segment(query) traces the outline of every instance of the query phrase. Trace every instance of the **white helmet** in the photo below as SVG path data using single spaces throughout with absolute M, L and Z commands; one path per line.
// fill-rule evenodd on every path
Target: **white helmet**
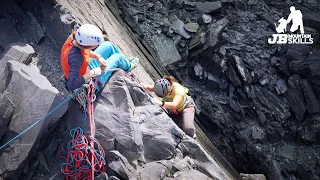
M 94 46 L 98 45 L 102 42 L 104 41 L 102 32 L 101 31 L 99 28 L 91 24 L 84 24 L 77 29 L 75 36 L 76 40 L 80 45 L 85 46 Z

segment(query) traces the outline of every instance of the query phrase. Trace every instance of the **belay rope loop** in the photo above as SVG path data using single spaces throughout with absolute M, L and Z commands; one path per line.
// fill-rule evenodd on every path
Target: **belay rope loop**
M 72 129 L 70 132 L 71 139 L 67 145 L 66 149 L 60 149 L 59 155 L 67 161 L 61 165 L 61 171 L 64 175 L 66 179 L 76 180 L 80 179 L 87 180 L 94 179 L 94 176 L 99 174 L 105 171 L 105 153 L 102 147 L 96 139 L 94 138 L 95 134 L 95 126 L 93 108 L 93 103 L 96 97 L 95 92 L 96 90 L 95 85 L 93 80 L 91 79 L 87 85 L 86 83 L 86 99 L 80 98 L 81 102 L 83 102 L 82 106 L 85 108 L 84 111 L 88 116 L 89 121 L 90 125 L 90 133 L 89 138 L 86 138 L 81 128 Z M 62 153 L 67 155 L 62 155 Z

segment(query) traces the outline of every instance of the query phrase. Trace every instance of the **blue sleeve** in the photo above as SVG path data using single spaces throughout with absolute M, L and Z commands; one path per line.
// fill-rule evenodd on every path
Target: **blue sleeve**
M 85 85 L 85 80 L 83 76 L 79 76 L 80 70 L 83 62 L 83 58 L 81 54 L 73 53 L 71 55 L 71 52 L 68 56 L 68 61 L 70 68 L 68 77 L 67 86 L 68 90 L 71 91 L 81 87 L 84 83 Z

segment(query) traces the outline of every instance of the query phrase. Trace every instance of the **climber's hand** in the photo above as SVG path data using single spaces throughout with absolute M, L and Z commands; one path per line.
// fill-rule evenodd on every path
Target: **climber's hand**
M 100 67 L 90 70 L 94 72 L 93 73 L 92 77 L 100 76 L 102 71 Z
M 105 59 L 103 57 L 99 57 L 98 60 L 99 61 L 101 65 L 100 64 L 101 69 L 105 69 L 107 67 L 107 63 Z

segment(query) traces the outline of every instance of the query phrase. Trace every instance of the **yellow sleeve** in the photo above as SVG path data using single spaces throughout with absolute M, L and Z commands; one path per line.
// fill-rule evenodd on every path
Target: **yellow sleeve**
M 174 86 L 175 90 L 175 94 L 177 95 L 178 94 L 184 96 L 186 94 L 185 89 L 184 87 L 177 83 L 176 82 Z

